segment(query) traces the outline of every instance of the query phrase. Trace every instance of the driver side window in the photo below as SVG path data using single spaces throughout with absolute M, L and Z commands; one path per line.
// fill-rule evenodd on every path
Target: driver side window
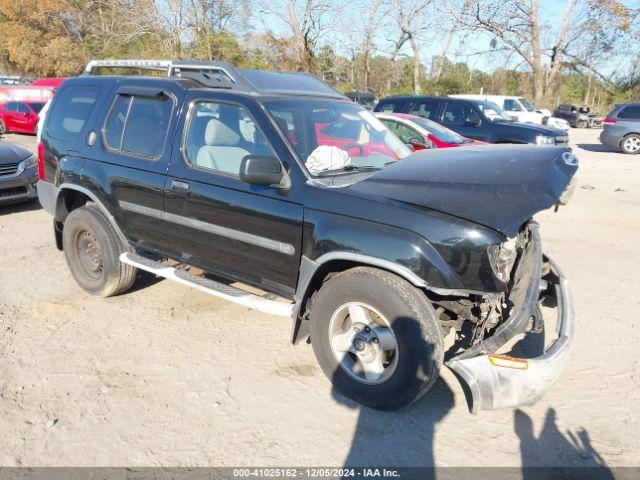
M 503 105 L 504 110 L 509 111 L 521 111 L 522 109 L 519 103 L 516 101 L 512 99 L 506 99 L 504 102 L 504 107 Z
M 238 176 L 242 160 L 248 155 L 275 156 L 265 137 L 256 125 L 248 110 L 243 106 L 231 104 L 212 102 L 198 102 L 192 108 L 185 140 L 185 152 L 188 162 L 193 166 L 218 172 Z
M 464 125 L 467 120 L 474 121 L 480 121 L 479 115 L 475 112 L 471 106 L 465 103 L 451 102 L 447 102 L 444 112 L 444 123 L 459 125 Z

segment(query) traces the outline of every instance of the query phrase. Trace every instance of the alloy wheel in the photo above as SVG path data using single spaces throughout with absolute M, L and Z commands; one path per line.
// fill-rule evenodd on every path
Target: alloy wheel
M 332 351 L 341 368 L 352 377 L 363 383 L 370 384 L 379 384 L 388 380 L 395 372 L 398 361 L 398 343 L 389 322 L 381 313 L 371 306 L 363 303 L 351 302 L 340 307 L 334 312 L 329 325 L 329 338 Z

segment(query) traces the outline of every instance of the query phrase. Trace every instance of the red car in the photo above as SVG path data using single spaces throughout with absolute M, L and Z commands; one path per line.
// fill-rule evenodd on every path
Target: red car
M 39 120 L 39 113 L 46 103 L 42 102 L 22 101 L 11 101 L 0 105 L 0 134 L 7 132 L 11 132 L 32 134 L 36 134 L 36 127 Z
M 398 113 L 375 113 L 376 116 L 397 136 L 405 143 L 411 146 L 414 151 L 431 148 L 448 148 L 453 147 L 476 146 L 486 144 L 486 142 L 471 139 L 464 137 L 453 131 L 435 122 L 420 116 Z

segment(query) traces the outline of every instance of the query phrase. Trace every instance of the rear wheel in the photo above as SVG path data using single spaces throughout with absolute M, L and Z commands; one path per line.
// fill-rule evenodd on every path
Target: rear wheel
M 640 134 L 633 133 L 628 135 L 623 138 L 620 145 L 624 153 L 629 154 L 636 154 L 640 153 Z
M 436 380 L 443 360 L 443 341 L 440 326 L 433 308 L 425 295 L 402 278 L 388 272 L 368 267 L 357 267 L 338 274 L 327 281 L 312 299 L 311 309 L 311 341 L 319 364 L 336 389 L 348 397 L 370 407 L 387 410 L 402 408 L 420 398 Z
M 121 293 L 129 289 L 135 280 L 137 269 L 119 262 L 119 255 L 130 250 L 127 246 L 123 245 L 110 223 L 96 206 L 85 206 L 72 211 L 68 216 L 64 224 L 63 235 L 63 246 L 67 263 L 77 283 L 86 291 L 97 296 L 107 297 Z

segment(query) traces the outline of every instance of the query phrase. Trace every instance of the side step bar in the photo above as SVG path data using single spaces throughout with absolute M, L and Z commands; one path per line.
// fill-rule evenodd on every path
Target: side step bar
M 256 295 L 232 286 L 192 274 L 186 271 L 169 266 L 164 263 L 147 258 L 135 253 L 122 253 L 119 258 L 121 262 L 156 275 L 197 289 L 205 293 L 266 313 L 280 316 L 291 317 L 293 309 L 293 304 L 269 299 Z

